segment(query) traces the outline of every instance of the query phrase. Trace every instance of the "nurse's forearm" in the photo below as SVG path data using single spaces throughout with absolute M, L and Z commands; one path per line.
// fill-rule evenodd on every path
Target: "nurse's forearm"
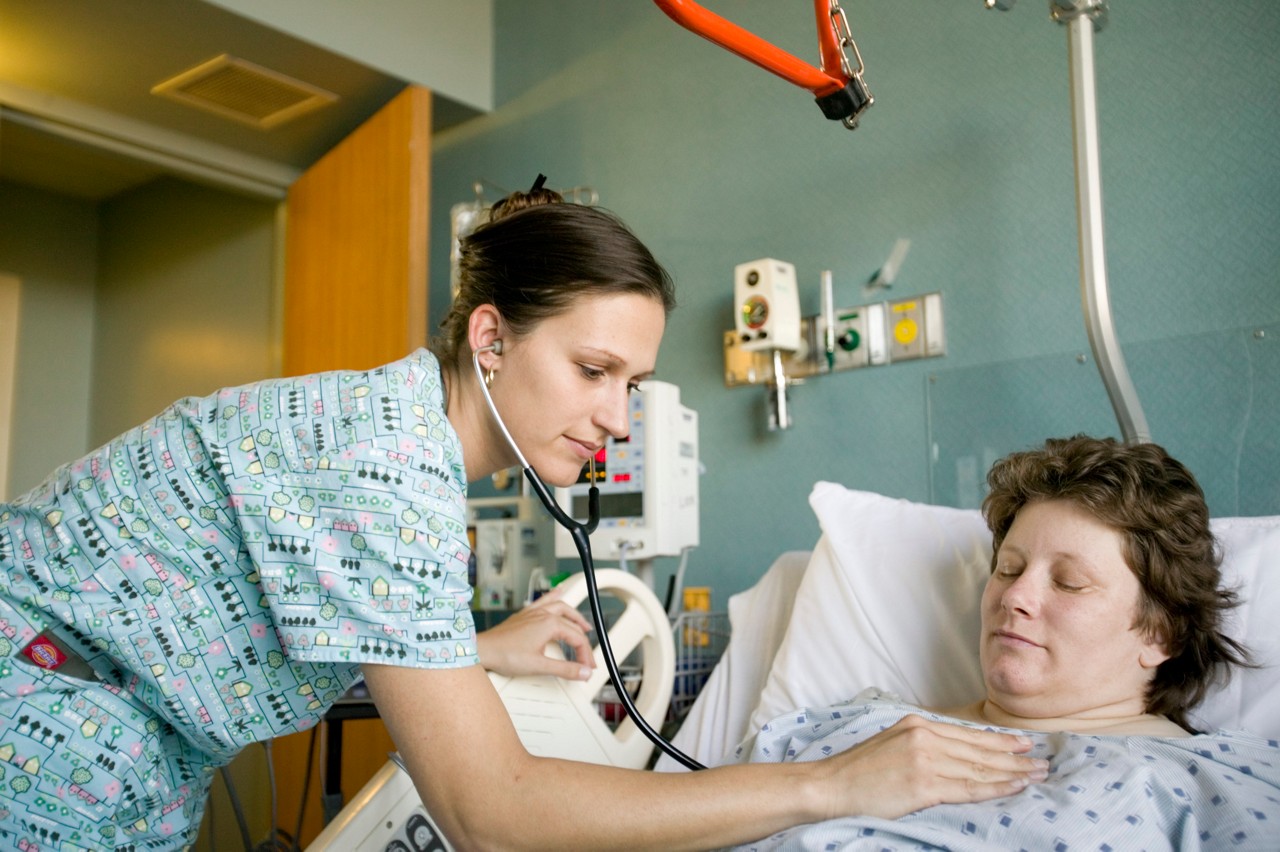
M 499 698 L 479 666 L 434 672 L 365 665 L 365 679 L 416 786 L 434 819 L 458 849 L 705 849 L 760 839 L 786 827 L 838 816 L 865 815 L 893 818 L 941 802 L 970 802 L 1015 793 L 1044 772 L 1044 763 L 1016 755 L 1030 746 L 1016 737 L 909 717 L 853 749 L 818 762 L 730 766 L 690 773 L 653 773 L 530 756 L 521 743 Z

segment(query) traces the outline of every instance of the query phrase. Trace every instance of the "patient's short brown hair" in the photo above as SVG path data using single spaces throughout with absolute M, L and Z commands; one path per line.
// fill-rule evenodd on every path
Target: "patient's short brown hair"
M 1220 551 L 1210 529 L 1208 508 L 1199 484 L 1187 468 L 1154 443 L 1126 445 L 1113 440 L 1078 436 L 1047 441 L 1041 449 L 1014 453 L 995 463 L 987 477 L 989 492 L 982 509 L 993 536 L 993 560 L 1022 506 L 1045 500 L 1068 500 L 1122 534 L 1125 562 L 1139 580 L 1141 592 L 1135 626 L 1144 636 L 1161 638 L 1170 657 L 1157 668 L 1146 699 L 1146 712 L 1165 716 L 1190 731 L 1185 713 L 1201 701 L 1216 678 L 1228 678 L 1231 665 L 1249 665 L 1247 649 L 1221 631 L 1224 614 L 1239 602 L 1234 590 L 1221 588 Z

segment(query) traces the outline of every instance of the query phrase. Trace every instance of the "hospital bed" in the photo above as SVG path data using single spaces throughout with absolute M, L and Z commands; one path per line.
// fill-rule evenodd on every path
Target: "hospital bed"
M 922 707 L 947 707 L 973 702 L 984 693 L 978 658 L 979 602 L 990 564 L 990 534 L 978 511 L 926 505 L 819 482 L 809 498 L 823 533 L 811 551 L 782 552 L 754 586 L 728 600 L 731 639 L 673 741 L 680 750 L 708 766 L 725 762 L 737 746 L 774 718 L 801 708 L 835 705 L 875 686 Z M 1228 631 L 1251 649 L 1260 668 L 1237 672 L 1190 715 L 1201 730 L 1242 730 L 1280 740 L 1280 634 L 1272 620 L 1280 610 L 1280 517 L 1214 519 L 1213 528 L 1223 548 L 1224 583 L 1239 588 L 1242 604 L 1229 616 Z M 389 762 L 309 849 L 324 850 L 444 850 L 405 773 Z M 553 739 L 525 742 L 538 753 L 637 767 L 645 765 L 652 749 L 630 730 L 615 738 L 589 711 L 570 710 L 556 723 L 562 727 Z M 641 643 L 655 662 L 674 653 L 670 636 L 658 627 L 664 615 L 638 590 L 628 592 L 636 608 L 631 640 L 615 641 L 624 651 Z M 671 666 L 644 674 L 650 684 L 664 678 L 667 688 L 646 695 L 646 713 L 662 714 L 655 704 L 670 696 Z M 664 755 L 655 764 L 658 771 L 687 771 Z M 588 709 L 587 689 L 566 704 Z M 519 728 L 522 710 L 505 696 Z M 626 741 L 615 757 L 611 738 Z M 560 689 L 545 679 L 537 689 Z
M 809 497 L 823 533 L 812 551 L 783 552 L 754 587 L 729 599 L 731 640 L 674 740 L 674 745 L 709 766 L 718 763 L 769 720 L 798 708 L 827 706 L 850 699 L 866 687 L 879 687 L 921 707 L 950 707 L 970 703 L 985 694 L 978 658 L 979 600 L 990 566 L 991 536 L 979 511 L 926 505 L 819 482 Z M 1223 583 L 1239 590 L 1242 603 L 1228 618 L 1228 632 L 1248 646 L 1260 668 L 1236 671 L 1226 685 L 1218 684 L 1190 717 L 1199 730 L 1245 730 L 1269 739 L 1280 739 L 1280 632 L 1275 625 L 1280 609 L 1280 516 L 1214 519 L 1211 526 L 1223 549 Z M 661 771 L 679 768 L 664 756 L 655 766 Z

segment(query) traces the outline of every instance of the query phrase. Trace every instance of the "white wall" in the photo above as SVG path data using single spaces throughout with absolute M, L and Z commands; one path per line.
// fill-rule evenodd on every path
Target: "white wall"
M 493 109 L 493 0 L 377 0 L 376 4 L 353 3 L 348 0 L 206 0 L 211 3 L 346 56 L 481 111 Z

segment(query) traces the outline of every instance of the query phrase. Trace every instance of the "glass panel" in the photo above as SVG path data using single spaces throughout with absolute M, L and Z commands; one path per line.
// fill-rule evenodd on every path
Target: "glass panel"
M 1200 480 L 1213 516 L 1280 515 L 1280 325 L 1233 330 L 1124 345 L 1125 357 L 1155 441 L 1188 466 Z M 938 372 L 930 376 L 927 390 L 931 501 L 943 505 L 977 509 L 986 493 L 985 474 L 993 461 L 1010 452 L 1035 446 L 1046 438 L 1082 433 L 1119 438 L 1119 428 L 1092 357 L 1064 354 Z

